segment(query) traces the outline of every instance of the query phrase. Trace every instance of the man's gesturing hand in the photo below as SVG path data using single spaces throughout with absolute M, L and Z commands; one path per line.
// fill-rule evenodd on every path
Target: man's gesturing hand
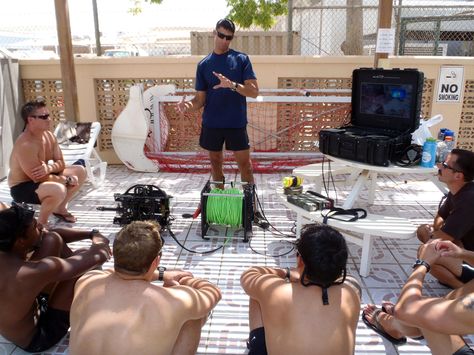
M 220 81 L 221 82 L 213 87 L 214 89 L 223 88 L 234 88 L 235 84 L 236 83 L 234 83 L 223 75 L 219 73 L 213 72 L 213 73 Z

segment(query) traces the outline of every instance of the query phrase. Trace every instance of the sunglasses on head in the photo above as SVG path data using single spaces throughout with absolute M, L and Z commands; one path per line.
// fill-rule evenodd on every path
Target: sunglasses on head
M 453 167 L 449 166 L 446 162 L 442 162 L 441 165 L 444 169 L 449 169 L 455 172 L 461 172 L 461 171 Z
M 32 117 L 36 119 L 47 120 L 50 116 L 50 114 L 46 114 L 42 115 L 30 115 L 30 117 Z
M 230 41 L 232 40 L 234 36 L 232 35 L 226 35 L 218 31 L 216 31 L 217 36 L 221 39 L 227 39 L 225 40 Z

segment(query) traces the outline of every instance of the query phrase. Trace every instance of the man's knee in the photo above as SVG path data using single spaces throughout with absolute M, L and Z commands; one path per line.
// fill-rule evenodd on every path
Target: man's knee
M 416 233 L 417 237 L 420 242 L 425 243 L 429 240 L 430 240 L 432 234 L 431 230 L 431 226 L 427 224 L 423 224 L 425 225 L 420 225 L 417 229 Z
M 223 163 L 223 154 L 220 152 L 210 152 L 209 156 L 211 165 L 218 165 Z
M 74 165 L 73 168 L 74 168 L 74 172 L 73 174 L 77 176 L 80 184 L 82 184 L 85 180 L 87 176 L 87 172 L 85 168 L 81 165 Z
M 60 256 L 64 245 L 64 242 L 62 238 L 58 233 L 54 232 L 48 232 L 43 234 L 40 249 L 45 249 L 49 251 L 50 256 Z
M 49 201 L 59 201 L 59 202 L 63 201 L 66 195 L 67 191 L 66 186 L 56 182 L 46 182 L 41 184 L 36 191 L 42 204 L 46 198 Z

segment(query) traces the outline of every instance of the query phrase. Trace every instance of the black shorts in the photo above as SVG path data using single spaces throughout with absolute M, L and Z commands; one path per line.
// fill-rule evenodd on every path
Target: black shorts
M 470 355 L 474 354 L 474 350 L 469 347 L 466 345 L 464 345 L 464 346 L 457 350 L 453 355 Z
M 226 150 L 235 151 L 239 151 L 249 149 L 249 139 L 247 133 L 246 127 L 240 128 L 209 128 L 202 126 L 199 142 L 200 146 L 205 149 L 209 151 L 222 151 L 224 141 Z
M 247 346 L 249 350 L 248 355 L 267 355 L 267 352 L 265 338 L 265 332 L 264 327 L 259 327 L 261 328 L 257 328 L 250 331 L 249 336 L 248 344 Z
M 35 192 L 40 184 L 41 183 L 36 183 L 32 181 L 27 181 L 11 187 L 10 192 L 12 197 L 15 202 L 22 202 L 34 204 L 41 204 L 41 202 L 36 192 Z
M 461 282 L 466 283 L 474 279 L 474 268 L 471 266 L 465 263 L 463 263 L 462 266 L 462 271 L 461 275 L 459 279 Z
M 41 352 L 50 348 L 58 343 L 67 333 L 70 326 L 69 316 L 69 312 L 51 308 L 44 304 L 44 300 L 40 301 L 40 315 L 38 323 L 36 327 L 36 331 L 29 345 L 22 349 L 28 352 L 35 353 Z

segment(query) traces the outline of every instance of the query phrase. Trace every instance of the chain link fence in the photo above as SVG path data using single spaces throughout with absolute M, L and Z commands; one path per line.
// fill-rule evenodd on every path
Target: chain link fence
M 95 57 L 99 47 L 103 56 L 135 56 L 202 55 L 211 51 L 213 44 L 213 25 L 220 18 L 225 17 L 228 11 L 225 0 L 209 0 L 209 7 L 203 1 L 187 0 L 164 1 L 161 5 L 143 4 L 142 13 L 134 17 L 129 11 L 133 2 L 105 0 L 97 2 L 97 26 L 94 25 L 94 13 L 92 3 L 81 0 L 69 0 L 73 49 L 76 56 Z M 273 27 L 268 32 L 256 27 L 238 30 L 232 46 L 253 55 L 311 55 L 331 56 L 354 55 L 372 55 L 375 51 L 378 11 L 378 0 L 288 0 L 290 11 L 284 16 L 277 18 Z M 393 0 L 392 27 L 396 29 L 395 54 L 404 55 L 474 56 L 474 1 Z M 39 7 L 30 6 L 5 9 L 0 16 L 0 50 L 21 58 L 59 58 L 59 49 L 56 31 L 54 2 L 39 0 Z

